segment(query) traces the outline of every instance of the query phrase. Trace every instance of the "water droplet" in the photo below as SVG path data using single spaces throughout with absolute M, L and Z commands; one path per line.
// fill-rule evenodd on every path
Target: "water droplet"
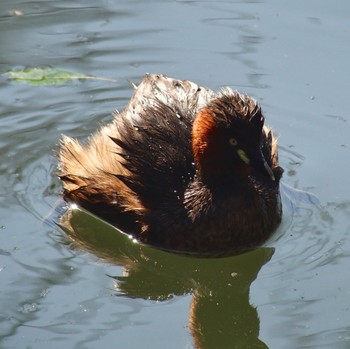
M 46 297 L 49 291 L 49 290 L 50 289 L 46 288 L 44 289 L 40 292 L 40 296 L 44 298 L 45 297 Z
M 38 309 L 38 304 L 34 303 L 27 303 L 29 304 L 25 304 L 18 309 L 18 311 L 25 314 L 37 311 Z

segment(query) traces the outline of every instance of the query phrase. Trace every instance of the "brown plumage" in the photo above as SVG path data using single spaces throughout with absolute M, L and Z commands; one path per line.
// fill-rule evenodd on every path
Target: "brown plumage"
M 165 249 L 188 253 L 209 254 L 225 254 L 239 252 L 255 247 L 265 241 L 281 222 L 279 183 L 283 170 L 278 166 L 277 141 L 270 128 L 264 125 L 264 119 L 260 106 L 251 98 L 229 89 L 216 93 L 190 82 L 171 79 L 161 75 L 146 75 L 139 85 L 125 110 L 116 114 L 112 123 L 103 127 L 83 145 L 76 140 L 63 136 L 59 156 L 60 177 L 63 181 L 65 198 L 78 204 L 144 242 Z

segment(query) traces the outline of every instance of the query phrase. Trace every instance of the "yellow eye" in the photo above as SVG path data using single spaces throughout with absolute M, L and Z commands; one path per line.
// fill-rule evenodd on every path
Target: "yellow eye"
M 236 139 L 232 137 L 232 138 L 229 139 L 229 141 L 230 145 L 235 146 L 238 144 L 237 140 Z

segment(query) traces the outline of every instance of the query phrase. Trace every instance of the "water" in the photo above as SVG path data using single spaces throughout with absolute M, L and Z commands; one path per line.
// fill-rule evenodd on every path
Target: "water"
M 76 81 L 59 86 L 32 86 L 0 78 L 0 139 L 1 151 L 0 172 L 0 348 L 112 348 L 342 348 L 350 348 L 349 266 L 350 201 L 349 176 L 350 135 L 349 98 L 349 3 L 344 0 L 336 3 L 324 0 L 281 2 L 271 0 L 257 1 L 146 1 L 3 1 L 0 5 L 0 73 L 23 67 L 52 66 L 91 75 L 116 79 L 117 83 L 95 80 Z M 160 72 L 174 77 L 190 79 L 214 89 L 228 85 L 254 96 L 262 105 L 268 122 L 280 134 L 281 164 L 285 168 L 284 185 L 313 192 L 318 197 L 319 205 L 305 201 L 305 195 L 293 192 L 291 202 L 285 189 L 283 224 L 265 247 L 241 256 L 214 260 L 207 260 L 179 256 L 137 245 L 108 226 L 79 210 L 73 210 L 70 223 L 75 232 L 74 241 L 67 237 L 70 227 L 61 228 L 52 224 L 52 209 L 59 198 L 60 184 L 55 175 L 56 167 L 55 155 L 61 133 L 76 137 L 86 137 L 102 123 L 111 120 L 111 112 L 125 105 L 132 92 L 129 80 L 137 83 L 145 72 Z M 13 16 L 13 10 L 21 11 L 23 15 Z

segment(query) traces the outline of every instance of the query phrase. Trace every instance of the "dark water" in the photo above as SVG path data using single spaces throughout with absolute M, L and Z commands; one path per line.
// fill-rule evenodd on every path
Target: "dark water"
M 350 348 L 350 270 L 349 266 L 350 202 L 350 98 L 350 49 L 349 2 L 345 0 L 334 2 L 322 0 L 284 2 L 269 0 L 259 1 L 4 1 L 0 2 L 0 73 L 23 67 L 52 66 L 91 75 L 116 79 L 116 83 L 98 80 L 84 80 L 56 86 L 36 86 L 8 81 L 3 75 L 0 79 L 0 172 L 0 348 L 266 348 Z M 284 220 L 277 233 L 265 247 L 241 256 L 214 260 L 206 260 L 179 256 L 137 245 L 113 229 L 81 211 L 72 211 L 67 232 L 74 228 L 74 242 L 57 226 L 44 223 L 60 194 L 60 185 L 55 176 L 55 152 L 61 133 L 84 138 L 105 121 L 110 120 L 112 111 L 125 105 L 132 92 L 128 79 L 137 83 L 145 72 L 160 72 L 174 77 L 190 79 L 214 89 L 228 85 L 252 95 L 261 102 L 268 122 L 280 135 L 282 165 L 285 169 L 284 184 L 312 192 L 319 198 L 319 205 L 306 202 L 307 196 L 284 189 Z M 22 11 L 22 16 L 15 16 L 13 10 Z

